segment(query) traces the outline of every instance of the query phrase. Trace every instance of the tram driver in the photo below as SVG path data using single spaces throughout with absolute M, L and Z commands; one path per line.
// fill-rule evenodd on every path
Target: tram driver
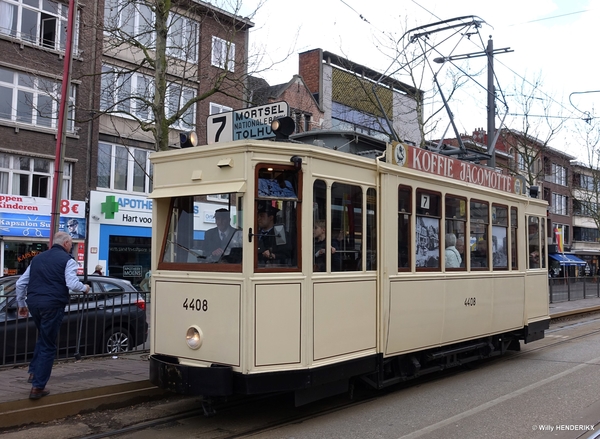
M 259 230 L 258 237 L 258 265 L 262 266 L 274 264 L 287 266 L 291 264 L 291 250 L 290 241 L 287 237 L 283 226 L 279 227 L 275 227 L 275 219 L 279 210 L 268 202 L 259 204 L 257 220 Z

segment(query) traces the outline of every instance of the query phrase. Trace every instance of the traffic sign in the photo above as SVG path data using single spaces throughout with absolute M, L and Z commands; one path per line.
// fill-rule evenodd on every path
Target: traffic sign
M 282 101 L 265 105 L 236 110 L 228 112 L 210 115 L 207 120 L 207 143 L 210 144 L 218 142 L 222 142 L 245 139 L 262 139 L 276 136 L 271 129 L 271 122 L 277 118 L 289 115 L 289 106 L 286 102 Z

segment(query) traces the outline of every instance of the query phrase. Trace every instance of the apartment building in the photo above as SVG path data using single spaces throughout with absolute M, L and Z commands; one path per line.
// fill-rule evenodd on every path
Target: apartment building
M 107 274 L 128 277 L 136 284 L 150 267 L 151 200 L 146 197 L 152 189 L 152 171 L 149 160 L 150 153 L 160 147 L 179 148 L 179 133 L 194 130 L 202 141 L 206 136 L 206 120 L 209 115 L 220 110 L 243 107 L 245 102 L 250 21 L 201 1 L 173 4 L 166 20 L 165 64 L 155 62 L 157 38 L 154 12 L 142 2 L 119 0 L 96 1 L 78 5 L 75 25 L 70 97 L 64 151 L 63 182 L 60 229 L 73 232 L 77 246 L 77 260 L 90 267 L 100 264 L 105 266 Z M 0 0 L 0 106 L 0 218 L 0 258 L 5 274 L 22 273 L 35 253 L 46 250 L 50 231 L 49 219 L 53 185 L 59 101 L 66 44 L 67 3 L 51 0 Z M 163 89 L 155 84 L 156 68 L 166 67 L 164 97 L 167 118 L 175 117 L 164 129 L 168 132 L 168 144 L 160 146 L 153 132 L 158 125 L 152 108 L 155 94 Z M 187 105 L 200 96 L 204 99 Z

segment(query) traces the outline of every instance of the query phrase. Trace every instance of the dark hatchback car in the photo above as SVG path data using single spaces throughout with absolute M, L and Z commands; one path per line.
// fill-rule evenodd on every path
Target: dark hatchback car
M 82 356 L 97 354 L 118 353 L 132 350 L 146 342 L 148 330 L 146 314 L 146 303 L 141 293 L 137 291 L 129 281 L 121 279 L 101 276 L 88 276 L 86 282 L 91 285 L 91 292 L 87 295 L 70 291 L 70 302 L 65 309 L 65 315 L 58 337 L 58 358 L 65 358 L 78 353 Z M 20 276 L 0 277 L 0 365 L 26 362 L 32 357 L 37 335 L 35 324 L 31 318 L 18 318 L 15 285 Z M 84 281 L 82 275 L 79 280 Z

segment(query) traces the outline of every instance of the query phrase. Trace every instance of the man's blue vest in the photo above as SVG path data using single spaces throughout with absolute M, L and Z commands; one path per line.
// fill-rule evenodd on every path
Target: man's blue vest
M 39 254 L 32 259 L 29 269 L 30 271 L 30 277 L 27 289 L 27 306 L 33 308 L 50 308 L 63 307 L 67 305 L 69 301 L 69 290 L 66 284 L 65 275 L 65 269 L 68 261 L 72 258 L 62 246 L 58 244 L 54 244 L 49 250 Z

